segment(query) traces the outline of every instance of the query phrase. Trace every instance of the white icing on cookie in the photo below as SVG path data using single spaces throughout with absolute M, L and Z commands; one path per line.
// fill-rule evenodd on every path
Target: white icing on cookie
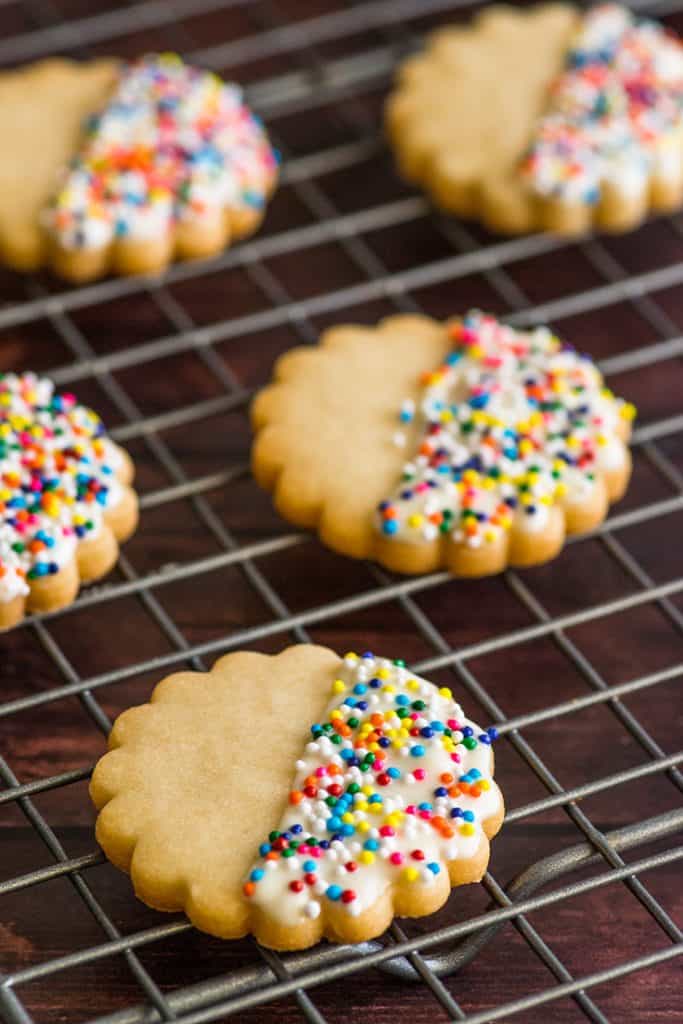
M 567 202 L 598 203 L 605 184 L 613 185 L 625 199 L 642 199 L 652 174 L 675 181 L 681 178 L 683 157 L 683 46 L 663 26 L 651 21 L 637 21 L 628 9 L 616 4 L 605 4 L 592 9 L 582 18 L 566 60 L 566 67 L 552 87 L 548 111 L 538 124 L 536 134 L 521 169 L 535 192 Z
M 45 227 L 67 249 L 102 249 L 115 239 L 158 240 L 167 234 L 175 220 L 200 225 L 222 216 L 224 209 L 262 209 L 275 173 L 276 158 L 261 124 L 244 103 L 238 86 L 223 83 L 216 75 L 185 65 L 177 56 L 167 54 L 146 57 L 122 70 L 116 91 L 104 111 L 92 119 L 81 150 L 68 169 L 54 199 L 44 216 Z
M 305 918 L 317 918 L 326 901 L 337 903 L 353 916 L 370 909 L 391 884 L 431 886 L 450 861 L 474 857 L 484 837 L 482 822 L 500 813 L 501 795 L 492 780 L 490 744 L 496 730 L 485 732 L 466 718 L 448 688 L 441 689 L 409 672 L 402 663 L 367 655 L 347 655 L 340 665 L 331 700 L 321 721 L 312 725 L 312 737 L 297 763 L 288 810 L 262 847 L 245 883 L 244 896 L 281 924 L 291 926 Z
M 115 475 L 122 462 L 121 452 L 104 434 L 104 428 L 96 413 L 77 403 L 73 395 L 55 393 L 53 382 L 30 373 L 0 375 L 0 603 L 28 593 L 27 580 L 53 575 L 73 560 L 79 539 L 96 536 L 101 526 L 105 508 L 115 507 L 124 493 Z
M 631 419 L 636 411 L 607 390 L 593 361 L 564 346 L 546 327 L 520 332 L 476 310 L 449 327 L 455 346 L 441 366 L 424 375 L 424 388 L 418 407 L 405 402 L 399 413 L 400 422 L 421 427 L 421 445 L 405 465 L 402 478 L 393 493 L 379 504 L 375 525 L 385 538 L 416 543 L 432 542 L 441 532 L 473 548 L 492 542 L 513 524 L 531 533 L 544 529 L 551 506 L 560 500 L 589 501 L 597 469 L 615 469 L 627 459 L 619 433 L 622 418 Z

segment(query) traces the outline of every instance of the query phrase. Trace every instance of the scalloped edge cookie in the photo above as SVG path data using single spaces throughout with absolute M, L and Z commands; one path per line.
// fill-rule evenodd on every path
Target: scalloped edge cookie
M 129 538 L 138 524 L 138 497 L 131 485 L 136 471 L 128 453 L 108 437 L 97 415 L 69 394 L 56 392 L 51 381 L 31 373 L 17 374 L 0 374 L 0 630 L 7 630 L 21 621 L 27 612 L 52 612 L 72 604 L 82 584 L 93 582 L 108 573 L 117 561 L 120 543 Z
M 441 323 L 424 316 L 398 315 L 382 320 L 376 328 L 353 325 L 335 327 L 325 332 L 316 347 L 291 349 L 276 362 L 272 382 L 257 395 L 250 410 L 255 437 L 250 460 L 256 483 L 272 494 L 276 510 L 293 525 L 316 530 L 323 544 L 353 558 L 370 558 L 397 572 L 415 574 L 446 568 L 457 576 L 480 576 L 499 572 L 508 565 L 520 567 L 541 563 L 559 554 L 567 534 L 589 532 L 604 520 L 610 503 L 622 497 L 630 478 L 631 458 L 625 443 L 630 433 L 629 421 L 620 419 L 615 438 L 616 468 L 598 473 L 586 500 L 557 499 L 550 504 L 543 528 L 529 518 L 513 519 L 488 542 L 475 546 L 450 531 L 432 531 L 433 536 L 391 536 L 381 530 L 376 511 L 385 499 L 396 492 L 408 458 L 419 449 L 423 428 L 416 417 L 404 427 L 399 424 L 399 411 L 407 405 L 420 407 L 424 374 L 443 366 L 453 346 L 453 328 L 462 321 Z M 395 443 L 399 425 L 402 445 Z
M 632 167 L 612 172 L 600 181 L 600 194 L 587 201 L 568 183 L 571 195 L 563 193 L 564 185 L 536 188 L 522 172 L 522 164 L 542 115 L 551 112 L 551 88 L 565 69 L 565 59 L 582 24 L 580 8 L 565 3 L 550 3 L 520 10 L 504 5 L 491 5 L 465 26 L 446 27 L 431 34 L 423 51 L 403 63 L 385 109 L 385 125 L 403 178 L 425 188 L 437 206 L 466 218 L 478 218 L 493 231 L 515 234 L 544 230 L 567 235 L 581 234 L 593 226 L 616 233 L 633 229 L 650 212 L 671 212 L 683 204 L 683 122 L 666 128 L 655 145 L 652 168 L 634 189 Z M 609 10 L 618 5 L 604 5 L 596 10 Z
M 340 942 L 365 940 L 382 933 L 395 915 L 420 917 L 442 907 L 454 886 L 480 880 L 489 860 L 489 840 L 499 830 L 504 814 L 502 797 L 492 778 L 491 737 L 465 718 L 449 691 L 415 677 L 399 662 L 352 653 L 342 659 L 325 647 L 299 644 L 273 656 L 237 651 L 218 660 L 209 673 L 178 672 L 157 684 L 149 703 L 121 713 L 111 732 L 108 753 L 97 763 L 89 789 L 98 813 L 96 837 L 110 861 L 130 875 L 137 896 L 155 910 L 184 910 L 196 927 L 222 938 L 239 938 L 252 932 L 260 943 L 283 951 L 308 947 L 324 937 Z M 323 794 L 346 792 L 345 831 Z M 387 761 L 380 719 L 397 748 Z M 424 800 L 423 791 L 430 793 L 432 811 L 419 810 L 410 801 Z M 422 711 L 445 716 L 448 724 L 421 718 Z M 406 724 L 421 724 L 419 740 L 412 740 Z M 375 761 L 370 771 L 361 770 L 360 755 Z M 431 795 L 435 771 L 444 794 Z M 466 808 L 482 808 L 483 820 Z M 383 771 L 390 760 L 402 768 Z M 385 704 L 395 710 L 376 714 Z
M 228 245 L 257 231 L 277 182 L 276 160 L 264 178 L 262 195 L 249 202 L 224 203 L 211 218 L 191 215 L 159 232 L 150 218 L 137 238 L 118 234 L 107 244 L 73 242 L 84 232 L 79 226 L 87 205 L 83 191 L 86 175 L 74 166 L 83 149 L 83 125 L 103 110 L 116 117 L 116 107 L 108 108 L 122 80 L 122 75 L 139 66 L 108 59 L 79 63 L 55 57 L 0 75 L 0 134 L 12 140 L 12 146 L 4 152 L 0 167 L 0 261 L 15 270 L 34 271 L 45 265 L 65 280 L 82 284 L 110 272 L 122 275 L 160 273 L 174 261 L 210 257 L 220 253 Z M 172 55 L 163 55 L 156 60 L 181 62 Z M 72 203 L 77 216 L 65 222 Z M 91 225 L 97 222 L 91 217 L 84 219 Z M 69 191 L 64 185 L 76 183 Z

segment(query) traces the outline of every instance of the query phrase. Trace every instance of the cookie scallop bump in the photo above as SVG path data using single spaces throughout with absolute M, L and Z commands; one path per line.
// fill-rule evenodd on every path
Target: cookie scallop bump
M 56 392 L 51 381 L 31 373 L 15 374 L 0 374 L 0 629 L 7 629 L 21 621 L 27 611 L 54 611 L 73 602 L 81 584 L 98 579 L 110 570 L 118 558 L 119 544 L 132 534 L 138 522 L 138 500 L 132 486 L 134 466 L 127 453 L 107 436 L 101 421 L 95 412 L 79 404 L 72 394 Z
M 420 573 L 443 567 L 460 576 L 479 576 L 548 560 L 560 551 L 567 533 L 582 533 L 597 527 L 627 486 L 632 464 L 626 443 L 635 409 L 610 393 L 592 361 L 563 344 L 546 327 L 520 332 L 477 310 L 446 324 L 414 315 L 391 316 L 376 327 L 348 326 L 328 330 L 317 347 L 294 349 L 278 360 L 273 382 L 257 396 L 251 409 L 255 435 L 251 461 L 256 481 L 273 495 L 277 510 L 294 525 L 316 529 L 323 543 L 351 557 L 372 558 L 399 572 Z
M 424 186 L 440 206 L 464 216 L 478 217 L 495 230 L 512 233 L 541 229 L 572 235 L 594 226 L 617 232 L 632 229 L 651 211 L 669 211 L 683 204 L 683 49 L 679 39 L 655 21 L 639 19 L 623 5 L 607 3 L 582 12 L 570 4 L 543 4 L 524 10 L 492 5 L 467 27 L 447 27 L 432 34 L 424 52 L 404 63 L 386 107 L 386 124 L 403 176 Z M 447 107 L 433 102 L 435 96 L 449 95 Z
M 274 656 L 240 652 L 222 657 L 207 674 L 179 673 L 158 684 L 149 703 L 122 713 L 109 739 L 110 750 L 95 767 L 90 794 L 98 809 L 97 838 L 111 862 L 130 873 L 136 893 L 144 902 L 160 910 L 184 910 L 197 927 L 226 939 L 253 933 L 263 945 L 282 950 L 305 948 L 325 937 L 334 941 L 361 941 L 382 933 L 395 915 L 419 917 L 433 912 L 445 902 L 452 887 L 481 879 L 489 859 L 489 841 L 500 828 L 504 812 L 502 796 L 493 778 L 492 729 L 484 731 L 466 718 L 450 692 L 412 674 L 403 664 L 366 653 L 341 658 L 323 646 L 299 645 Z

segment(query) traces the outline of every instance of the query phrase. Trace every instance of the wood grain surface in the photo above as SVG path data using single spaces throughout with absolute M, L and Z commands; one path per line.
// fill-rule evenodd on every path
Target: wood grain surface
M 178 644 L 232 643 L 241 631 L 264 626 L 248 646 L 271 652 L 301 637 L 276 620 L 300 613 L 308 638 L 340 650 L 369 648 L 413 663 L 522 629 L 539 621 L 519 594 L 519 581 L 549 616 L 573 615 L 683 575 L 682 515 L 675 509 L 613 533 L 632 565 L 615 557 L 614 543 L 595 537 L 572 544 L 549 566 L 487 581 L 426 583 L 410 601 L 390 597 L 349 612 L 338 604 L 382 585 L 373 567 L 336 557 L 307 536 L 257 558 L 250 565 L 230 564 L 159 584 L 149 591 L 79 605 L 37 627 L 28 622 L 0 639 L 0 704 L 50 692 L 66 683 L 124 670 L 124 676 L 92 692 L 109 721 L 129 705 L 144 701 L 163 672 L 135 666 L 178 650 Z M 418 206 L 402 223 L 317 243 L 296 233 L 317 222 L 411 199 L 379 138 L 381 107 L 390 79 L 381 75 L 355 88 L 321 94 L 313 110 L 282 108 L 267 120 L 289 161 L 364 138 L 368 155 L 348 166 L 279 188 L 260 238 L 292 238 L 290 249 L 255 262 L 227 261 L 124 296 L 72 303 L 66 318 L 53 311 L 0 327 L 0 369 L 64 370 L 82 354 L 126 354 L 195 326 L 214 325 L 450 258 L 466 247 L 490 247 L 500 242 L 472 225 L 458 225 Z M 338 310 L 283 319 L 281 326 L 245 330 L 212 345 L 210 360 L 192 347 L 81 377 L 72 388 L 124 437 L 130 417 L 115 397 L 120 388 L 145 419 L 224 397 L 228 386 L 252 390 L 267 380 L 275 357 L 333 322 L 371 322 L 414 303 L 436 317 L 478 306 L 505 314 L 592 290 L 596 299 L 578 314 L 553 316 L 559 334 L 601 360 L 683 333 L 682 286 L 647 285 L 645 301 L 618 293 L 599 299 L 608 275 L 625 278 L 683 264 L 683 221 L 654 221 L 628 237 L 564 245 L 552 253 L 504 262 L 502 271 L 458 274 L 396 298 L 342 301 Z M 219 404 L 184 426 L 161 425 L 145 439 L 133 426 L 127 445 L 136 462 L 143 509 L 140 525 L 110 583 L 163 572 L 227 550 L 291 535 L 246 471 L 250 441 L 245 401 L 226 409 Z M 53 857 L 16 800 L 4 800 L 0 781 L 0 973 L 9 974 L 103 942 L 104 933 L 67 876 L 4 894 L 1 883 L 52 864 Z M 624 883 L 615 883 L 533 913 L 527 920 L 575 978 L 666 947 L 671 941 Z M 105 748 L 104 719 L 95 722 L 87 697 L 64 696 L 0 718 L 0 753 L 21 784 L 89 768 Z M 682 660 L 680 591 L 665 605 L 650 600 L 565 630 L 578 653 L 609 686 L 668 668 Z M 522 736 L 566 789 L 645 764 L 650 757 L 609 704 L 603 703 L 523 729 Z M 245 1 L 138 32 L 133 12 L 126 34 L 89 43 L 86 53 L 131 56 L 151 48 L 193 50 L 253 36 L 274 26 L 351 10 L 339 0 Z M 588 694 L 592 685 L 555 635 L 549 634 L 467 659 L 467 669 L 510 718 Z M 123 955 L 36 978 L 16 989 L 29 1015 L 42 1024 L 74 1024 L 138 1004 L 144 999 Z M 406 42 L 406 35 L 449 19 L 445 12 L 314 41 L 309 32 L 260 54 L 247 44 L 233 49 L 223 71 L 251 84 L 278 75 L 306 76 L 313 88 L 325 64 Z M 465 1013 L 485 1013 L 556 982 L 512 922 L 507 924 L 473 962 L 443 983 Z M 426 986 L 395 983 L 373 969 L 310 991 L 317 1010 L 327 1021 L 428 1024 L 448 1018 Z M 259 961 L 251 942 L 221 943 L 190 929 L 140 949 L 139 958 L 162 991 L 170 993 Z M 613 1024 L 678 1024 L 683 1018 L 680 959 L 590 989 L 591 998 Z M 538 859 L 580 843 L 584 837 L 562 806 L 510 822 L 494 843 L 490 873 L 501 886 Z M 582 799 L 579 807 L 602 832 L 681 808 L 681 792 L 663 771 Z M 619 372 L 609 382 L 639 407 L 639 425 L 660 423 L 683 412 L 683 364 L 675 354 Z M 683 431 L 673 426 L 651 447 L 635 447 L 633 486 L 612 515 L 650 507 L 680 495 L 679 479 L 657 466 L 657 452 L 683 473 Z M 93 813 L 83 779 L 36 795 L 32 803 L 71 858 L 95 852 Z M 623 704 L 667 756 L 681 748 L 683 717 L 680 677 L 624 698 Z M 100 862 L 82 875 L 118 931 L 128 934 L 169 920 L 136 902 L 124 875 Z M 115 7 L 113 0 L 1 4 L 0 40 Z M 505 737 L 497 747 L 497 774 L 511 810 L 542 798 L 548 791 L 518 749 Z M 680 862 L 642 874 L 641 882 L 679 926 L 683 926 L 683 881 Z M 404 924 L 409 936 L 482 912 L 489 901 L 482 885 L 455 892 L 445 909 L 430 920 Z M 44 293 L 62 294 L 64 286 L 46 277 L 31 280 L 1 272 L 0 315 Z M 189 481 L 234 468 L 233 482 L 205 490 L 200 503 L 181 497 L 158 503 L 158 491 L 178 482 L 168 458 Z M 588 1019 L 574 1000 L 564 998 L 502 1019 L 533 1024 L 571 1024 Z M 303 1019 L 292 997 L 237 1014 L 240 1021 L 268 1024 Z M 489 725 L 491 713 L 449 668 L 430 677 L 453 686 L 473 718 Z M 626 861 L 675 847 L 681 836 L 626 852 Z M 433 625 L 432 633 L 418 629 L 419 616 Z

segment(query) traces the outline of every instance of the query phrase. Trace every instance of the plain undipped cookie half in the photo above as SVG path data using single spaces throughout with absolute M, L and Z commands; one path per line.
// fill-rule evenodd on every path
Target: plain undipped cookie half
M 422 316 L 400 315 L 383 320 L 376 328 L 348 325 L 327 330 L 318 346 L 288 351 L 276 364 L 273 382 L 257 395 L 251 410 L 255 435 L 251 464 L 257 483 L 273 494 L 276 509 L 294 525 L 315 529 L 328 547 L 355 558 L 373 558 L 398 572 L 419 573 L 445 567 L 458 576 L 478 576 L 545 561 L 559 552 L 567 534 L 595 529 L 627 486 L 632 464 L 626 444 L 634 409 L 605 389 L 601 375 L 590 359 L 563 345 L 547 328 L 518 331 L 476 311 L 446 324 Z
M 222 657 L 208 673 L 178 672 L 159 683 L 149 703 L 129 710 L 118 717 L 109 739 L 110 750 L 96 766 L 89 791 L 98 810 L 97 838 L 111 862 L 130 873 L 138 897 L 157 910 L 184 910 L 196 927 L 224 938 L 238 938 L 250 932 L 263 944 L 281 950 L 305 948 L 325 937 L 334 941 L 361 941 L 382 933 L 395 915 L 418 917 L 434 912 L 445 903 L 452 887 L 479 880 L 487 868 L 490 838 L 499 830 L 504 812 L 502 796 L 492 777 L 494 729 L 483 730 L 468 720 L 450 692 L 414 675 L 401 663 L 367 653 L 340 657 L 325 647 L 300 644 L 274 656 L 241 652 Z

